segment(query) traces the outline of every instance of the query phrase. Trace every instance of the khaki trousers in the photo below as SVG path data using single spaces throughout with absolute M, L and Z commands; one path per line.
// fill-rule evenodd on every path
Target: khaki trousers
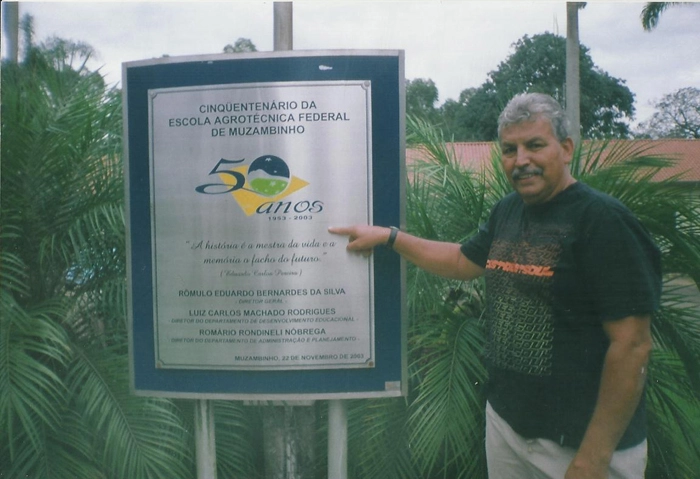
M 493 409 L 487 402 L 486 415 L 486 442 L 487 464 L 490 479 L 563 479 L 566 472 L 576 453 L 575 449 L 560 446 L 551 440 L 543 439 L 525 439 L 516 433 Z M 617 451 L 613 455 L 609 471 L 609 479 L 643 479 L 646 466 L 647 450 L 647 441 L 631 448 Z

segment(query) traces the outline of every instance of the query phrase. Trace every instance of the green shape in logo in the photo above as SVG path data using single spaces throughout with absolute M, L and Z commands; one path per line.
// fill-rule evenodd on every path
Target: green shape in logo
M 279 157 L 272 155 L 265 155 L 259 157 L 252 162 L 248 169 L 247 180 L 249 185 L 249 189 L 262 196 L 271 197 L 278 195 L 284 191 L 288 186 L 290 182 L 290 171 L 286 163 Z

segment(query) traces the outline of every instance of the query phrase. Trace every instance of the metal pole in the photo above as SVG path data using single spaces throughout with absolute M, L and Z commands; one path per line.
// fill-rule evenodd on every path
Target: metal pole
M 578 12 L 585 4 L 578 2 L 567 2 L 567 28 L 566 51 L 566 112 L 570 125 L 570 134 L 576 146 L 578 146 L 581 138 L 580 115 L 580 53 Z
M 195 434 L 196 450 L 197 472 L 197 479 L 217 479 L 214 415 L 211 403 L 207 400 L 195 400 Z
M 7 48 L 6 52 L 8 60 L 13 63 L 18 63 L 18 46 L 19 30 L 18 26 L 19 20 L 19 6 L 17 2 L 5 1 L 7 2 L 2 2 L 2 8 L 3 10 L 2 19 L 6 36 Z
M 279 405 L 274 405 L 266 410 L 263 423 L 263 428 L 265 455 L 265 478 L 270 479 L 307 479 L 313 477 L 313 466 L 314 462 L 313 447 L 313 436 L 315 428 L 315 413 L 312 407 L 313 401 L 309 403 L 301 401 L 289 401 Z M 293 49 L 293 10 L 291 1 L 273 3 L 274 51 L 288 51 Z
M 293 50 L 293 10 L 292 1 L 286 2 L 274 2 L 273 6 L 274 26 L 274 51 L 280 51 Z
M 347 479 L 347 462 L 348 450 L 347 427 L 347 408 L 345 400 L 329 400 L 328 421 L 329 421 L 328 434 L 328 477 L 335 479 Z

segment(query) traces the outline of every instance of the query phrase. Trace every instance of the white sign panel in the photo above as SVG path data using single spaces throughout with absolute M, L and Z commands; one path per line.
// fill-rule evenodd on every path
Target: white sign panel
M 266 370 L 374 367 L 373 268 L 371 259 L 346 253 L 347 239 L 327 233 L 329 225 L 372 224 L 371 157 L 371 83 L 364 81 L 331 81 L 223 85 L 149 90 L 149 110 L 155 347 L 157 368 Z

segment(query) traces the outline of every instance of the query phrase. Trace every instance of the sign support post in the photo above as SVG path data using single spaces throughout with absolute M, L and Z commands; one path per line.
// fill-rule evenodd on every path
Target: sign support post
M 265 419 L 263 427 L 263 434 L 266 444 L 272 444 L 276 446 L 271 448 L 265 447 L 265 457 L 266 468 L 265 475 L 266 479 L 302 478 L 311 476 L 311 471 L 305 470 L 311 463 L 305 456 L 301 443 L 310 439 L 309 434 L 313 434 L 308 427 L 307 420 L 314 415 L 302 408 L 313 407 L 313 402 L 295 401 L 289 401 L 281 405 L 273 405 L 274 415 Z M 293 5 L 291 1 L 274 1 L 273 6 L 273 51 L 293 51 Z
M 330 400 L 328 414 L 329 427 L 328 438 L 328 477 L 336 479 L 347 479 L 348 436 L 347 419 L 347 405 L 345 400 Z
M 197 479 L 217 479 L 215 434 L 214 417 L 212 404 L 209 400 L 203 399 L 195 400 L 195 432 L 197 475 Z

